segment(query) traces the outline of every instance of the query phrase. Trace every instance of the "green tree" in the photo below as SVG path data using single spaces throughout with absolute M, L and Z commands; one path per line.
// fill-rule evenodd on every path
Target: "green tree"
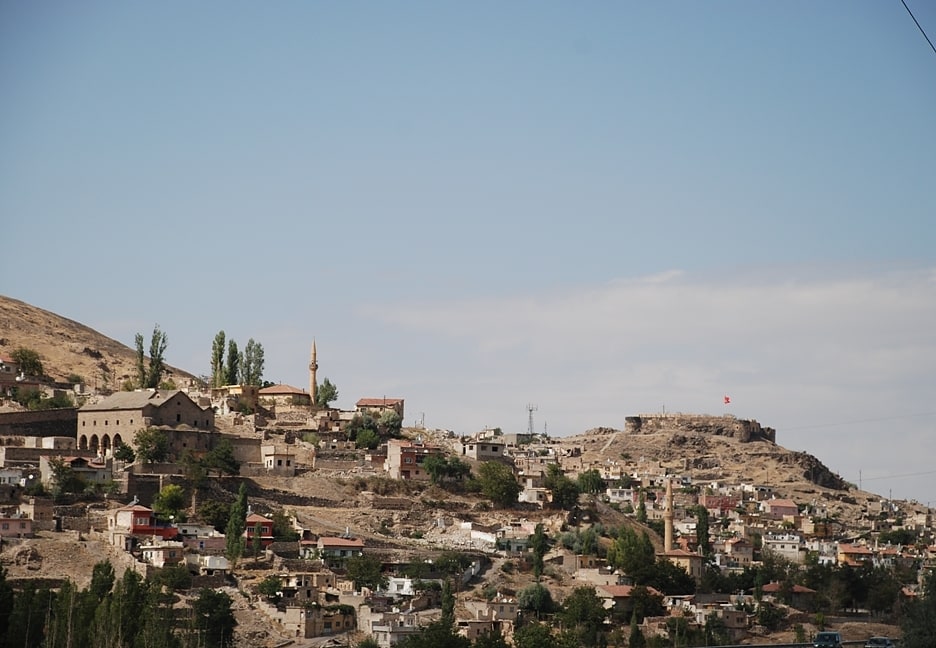
M 590 586 L 583 586 L 577 588 L 566 598 L 558 615 L 563 627 L 572 631 L 582 646 L 598 646 L 606 615 L 606 611 L 594 588 Z
M 149 388 L 157 388 L 159 385 L 166 370 L 164 355 L 168 342 L 167 334 L 160 329 L 157 323 L 154 327 L 150 345 L 150 356 L 149 369 L 147 373 L 147 381 L 145 386 Z
M 696 527 L 697 543 L 699 548 L 704 556 L 708 557 L 712 555 L 712 549 L 709 532 L 709 514 L 707 509 L 700 505 L 695 507 L 692 511 L 695 515 L 697 520 Z
M 271 518 L 273 523 L 273 532 L 274 540 L 278 542 L 289 541 L 298 541 L 300 536 L 293 526 L 292 517 L 280 509 L 272 514 Z
M 901 617 L 900 624 L 903 634 L 900 644 L 901 648 L 923 648 L 932 646 L 933 639 L 936 635 L 936 572 L 931 571 L 924 577 L 923 596 L 906 604 Z
M 368 429 L 378 435 L 378 426 L 373 417 L 366 413 L 359 413 L 354 415 L 346 425 L 345 430 L 350 440 L 356 441 L 357 435 Z
M 578 474 L 577 484 L 580 491 L 585 493 L 596 494 L 605 490 L 606 486 L 605 482 L 600 473 L 597 469 L 591 469 Z
M 70 493 L 80 493 L 84 491 L 86 487 L 86 482 L 79 476 L 75 473 L 70 464 L 61 457 L 56 457 L 49 460 L 49 466 L 52 473 L 52 490 L 53 496 L 57 498 L 63 494 Z
M 541 616 L 552 613 L 555 609 L 555 605 L 550 590 L 541 583 L 534 583 L 520 590 L 517 596 L 517 602 L 520 609 L 534 612 L 537 618 L 541 618 Z
M 164 518 L 178 517 L 180 511 L 184 509 L 186 504 L 186 498 L 185 493 L 182 487 L 176 484 L 166 484 L 159 492 L 154 500 L 153 507 L 153 511 Z
M 330 403 L 338 399 L 338 388 L 326 377 L 321 384 L 317 385 L 316 392 L 316 405 L 323 408 L 328 408 Z
M 205 457 L 204 464 L 206 469 L 216 471 L 219 477 L 225 474 L 234 476 L 238 474 L 240 469 L 240 463 L 235 457 L 232 443 L 228 438 L 222 437 L 209 452 Z
M 497 506 L 504 508 L 515 506 L 521 489 L 511 468 L 500 462 L 489 461 L 481 464 L 478 471 L 482 494 Z
M 23 347 L 19 347 L 13 351 L 10 355 L 11 360 L 17 364 L 19 372 L 27 376 L 41 377 L 45 375 L 39 353 L 31 349 Z
M 198 639 L 196 645 L 224 648 L 233 645 L 234 629 L 237 624 L 232 609 L 232 599 L 226 593 L 203 587 L 199 592 L 197 597 L 192 603 L 192 628 Z
M 642 524 L 646 524 L 648 519 L 647 516 L 647 512 L 644 494 L 640 493 L 639 497 L 639 501 L 636 513 L 636 520 Z
M 228 521 L 225 531 L 226 544 L 225 555 L 232 564 L 232 568 L 243 555 L 245 550 L 245 541 L 244 534 L 246 526 L 247 502 L 246 485 L 241 483 L 236 501 L 231 507 Z
M 441 597 L 441 606 L 442 612 L 440 622 L 454 629 L 455 621 L 455 597 L 450 578 L 446 579 L 442 582 Z
M 127 463 L 133 463 L 136 458 L 136 454 L 133 449 L 129 444 L 120 444 L 113 450 L 113 457 L 118 460 Z
M 262 378 L 264 367 L 264 351 L 261 344 L 250 338 L 244 350 L 240 371 L 241 371 L 242 384 L 258 386 L 262 385 Z
M 357 433 L 355 439 L 355 444 L 358 449 L 374 449 L 378 447 L 380 443 L 380 436 L 373 430 L 364 428 Z
M 222 502 L 215 500 L 208 500 L 201 503 L 197 510 L 198 517 L 204 522 L 211 525 L 219 532 L 224 532 L 230 519 L 231 511 L 232 506 L 228 503 Z
M 193 489 L 198 489 L 203 488 L 207 485 L 208 471 L 204 460 L 195 456 L 190 450 L 186 449 L 182 453 L 177 462 L 184 476 Z
M 146 428 L 135 435 L 134 442 L 136 446 L 136 455 L 142 462 L 150 464 L 163 462 L 169 460 L 169 440 L 166 434 L 162 431 L 155 428 Z
M 385 434 L 394 437 L 398 436 L 402 428 L 402 419 L 396 411 L 391 409 L 387 409 L 381 413 L 378 423 L 379 428 L 384 431 Z
M 11 645 L 4 642 L 9 624 L 9 619 L 14 603 L 14 591 L 11 584 L 6 579 L 6 569 L 0 564 L 0 645 Z
M 542 523 L 538 523 L 534 529 L 534 533 L 529 536 L 529 546 L 533 554 L 533 559 L 534 575 L 537 580 L 541 577 L 544 569 L 544 558 L 549 546 L 549 540 Z
M 137 383 L 141 389 L 146 386 L 147 378 L 147 372 L 145 362 L 144 337 L 141 333 L 135 333 L 135 349 L 136 361 Z
M 224 384 L 226 375 L 227 375 L 224 360 L 226 337 L 224 330 L 220 330 L 216 335 L 212 343 L 211 362 L 211 387 L 220 387 Z
M 270 575 L 260 582 L 257 588 L 258 593 L 270 600 L 278 601 L 281 595 L 282 585 L 280 578 L 275 575 Z
M 345 565 L 347 572 L 347 577 L 353 581 L 355 588 L 359 590 L 363 587 L 374 589 L 385 586 L 387 582 L 387 578 L 382 572 L 382 565 L 380 559 L 372 555 L 363 554 L 358 556 L 353 556 L 347 559 Z
M 628 641 L 628 648 L 646 648 L 646 640 L 641 631 L 638 623 L 636 611 L 633 611 L 630 624 L 630 631 Z
M 544 623 L 534 622 L 516 627 L 513 635 L 514 641 L 515 648 L 556 648 L 557 644 L 556 640 L 550 627 Z
M 230 339 L 228 343 L 227 358 L 225 365 L 225 384 L 232 385 L 237 384 L 240 376 L 240 361 L 241 357 L 236 342 Z

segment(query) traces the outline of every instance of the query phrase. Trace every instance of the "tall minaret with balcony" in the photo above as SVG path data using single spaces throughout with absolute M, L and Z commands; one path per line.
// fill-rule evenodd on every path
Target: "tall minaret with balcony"
M 672 485 L 672 481 L 667 479 L 665 502 L 665 507 L 663 515 L 664 523 L 664 552 L 670 552 L 673 548 L 674 536 L 674 503 Z
M 310 375 L 309 391 L 311 398 L 311 405 L 314 410 L 317 400 L 317 368 L 318 370 L 316 344 L 314 339 L 311 348 L 311 354 L 309 367 Z

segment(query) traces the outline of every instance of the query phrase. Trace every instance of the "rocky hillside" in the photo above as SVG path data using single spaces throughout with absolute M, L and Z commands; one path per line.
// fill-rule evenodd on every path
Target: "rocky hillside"
M 90 387 L 118 389 L 122 382 L 135 375 L 136 355 L 135 350 L 100 333 L 94 329 L 72 320 L 12 298 L 0 295 L 0 354 L 9 355 L 21 346 L 39 352 L 45 374 L 57 381 L 65 381 L 71 374 L 81 376 Z M 175 368 L 168 367 L 174 380 L 193 378 L 191 374 Z

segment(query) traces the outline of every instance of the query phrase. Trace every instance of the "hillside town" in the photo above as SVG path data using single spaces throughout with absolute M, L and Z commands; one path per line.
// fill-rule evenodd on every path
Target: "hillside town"
M 10 576 L 11 570 L 38 568 L 37 540 L 52 537 L 104 547 L 98 559 L 146 580 L 158 578 L 183 599 L 214 590 L 243 603 L 236 625 L 219 640 L 225 645 L 315 645 L 337 636 L 340 645 L 412 646 L 442 630 L 471 646 L 496 639 L 512 646 L 554 645 L 571 632 L 582 645 L 731 645 L 777 638 L 803 643 L 830 629 L 853 641 L 902 631 L 901 624 L 925 601 L 936 556 L 931 510 L 923 505 L 864 494 L 813 459 L 797 479 L 764 479 L 722 470 L 717 455 L 695 451 L 693 443 L 723 443 L 742 454 L 777 447 L 777 431 L 730 415 L 646 414 L 627 417 L 621 429 L 600 429 L 562 440 L 527 431 L 479 430 L 472 434 L 403 426 L 405 398 L 359 397 L 353 410 L 334 409 L 321 391 L 315 343 L 311 346 L 308 389 L 280 384 L 208 384 L 201 380 L 120 391 L 52 381 L 24 372 L 12 355 L 0 355 L 0 543 L 8 581 L 20 591 L 28 578 Z M 620 450 L 644 438 L 662 439 L 669 454 L 654 456 Z M 58 406 L 33 410 L 21 404 L 25 393 Z M 43 583 L 60 591 L 72 577 L 62 574 Z

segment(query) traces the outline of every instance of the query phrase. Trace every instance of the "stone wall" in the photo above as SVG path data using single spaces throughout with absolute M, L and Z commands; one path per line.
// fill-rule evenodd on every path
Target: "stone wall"
M 73 438 L 77 437 L 77 408 L 64 408 L 52 410 L 31 412 L 16 412 L 0 413 L 0 441 L 5 445 L 9 445 L 9 437 L 15 437 L 35 436 L 40 437 L 61 436 Z
M 629 434 L 650 434 L 686 432 L 694 432 L 734 438 L 742 442 L 763 441 L 776 443 L 776 429 L 763 427 L 755 420 L 738 419 L 730 415 L 720 416 L 689 414 L 644 414 L 625 418 L 625 432 Z

